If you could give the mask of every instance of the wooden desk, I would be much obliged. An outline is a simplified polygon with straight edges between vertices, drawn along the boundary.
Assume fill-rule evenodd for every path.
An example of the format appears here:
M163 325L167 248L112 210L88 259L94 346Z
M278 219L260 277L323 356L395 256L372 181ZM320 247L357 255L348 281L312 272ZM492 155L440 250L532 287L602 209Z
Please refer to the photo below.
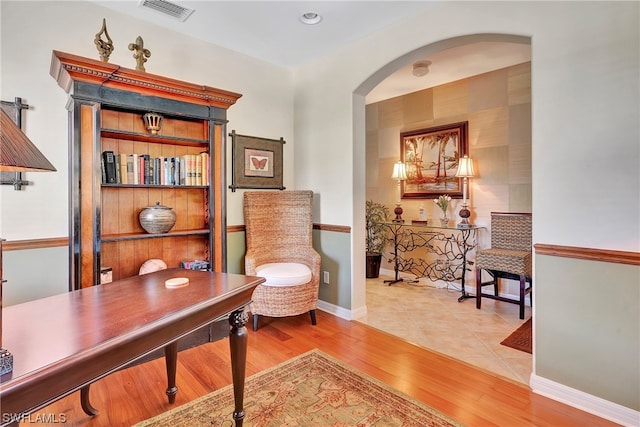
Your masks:
M254 288L265 279L255 277L178 269L169 269L7 307L3 311L4 322L3 345L14 355L14 370L0 378L1 425L6 425L67 395L80 389L154 350L164 347L167 361L170 402L177 391L175 384L175 367L178 339L222 316L229 316L230 328L230 344L235 405L234 417L237 426L241 426L244 418L243 402L247 339L243 309L250 301ZM179 288L165 288L165 280L174 277L188 277L190 284ZM86 400L83 404L85 411L93 409Z

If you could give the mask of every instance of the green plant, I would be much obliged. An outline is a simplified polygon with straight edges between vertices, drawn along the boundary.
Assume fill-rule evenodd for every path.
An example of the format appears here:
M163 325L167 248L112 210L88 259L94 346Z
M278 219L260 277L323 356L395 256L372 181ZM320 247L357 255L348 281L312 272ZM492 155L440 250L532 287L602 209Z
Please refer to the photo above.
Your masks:
M366 248L367 254L381 254L383 251L386 244L386 227L383 223L389 220L389 209L385 205L368 200L366 203Z

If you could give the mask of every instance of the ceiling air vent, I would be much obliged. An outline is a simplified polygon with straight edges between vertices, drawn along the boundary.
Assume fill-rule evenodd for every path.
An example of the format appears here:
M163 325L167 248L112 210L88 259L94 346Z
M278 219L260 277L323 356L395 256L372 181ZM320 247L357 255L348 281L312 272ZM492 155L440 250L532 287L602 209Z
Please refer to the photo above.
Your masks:
M178 4L163 0L140 0L138 5L144 8L148 8L180 20L184 22L188 19L195 10L186 8L179 5Z

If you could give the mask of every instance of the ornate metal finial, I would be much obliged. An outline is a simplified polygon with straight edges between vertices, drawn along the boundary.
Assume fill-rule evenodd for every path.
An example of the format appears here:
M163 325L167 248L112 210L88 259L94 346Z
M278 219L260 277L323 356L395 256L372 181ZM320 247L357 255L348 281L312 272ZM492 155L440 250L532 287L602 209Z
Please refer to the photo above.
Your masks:
M109 56L113 52L114 48L112 40L109 35L106 26L106 20L104 17L102 27L100 32L95 35L94 43L96 46L100 56L100 59L104 62L108 62ZM102 40L102 34L106 35L106 40Z
M136 43L129 43L128 49L135 52L133 56L136 60L136 70L145 71L144 63L148 60L146 58L151 56L150 50L144 48L144 43L142 38L139 35L136 39Z

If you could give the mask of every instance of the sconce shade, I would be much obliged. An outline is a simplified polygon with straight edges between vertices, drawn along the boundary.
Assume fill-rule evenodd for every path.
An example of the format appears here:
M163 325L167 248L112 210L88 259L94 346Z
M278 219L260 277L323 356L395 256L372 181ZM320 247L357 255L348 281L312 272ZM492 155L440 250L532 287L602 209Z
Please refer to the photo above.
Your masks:
M407 178L406 170L406 166L403 162L399 161L394 164L394 166L391 178L393 179L400 180L406 180Z
M458 169L455 176L458 177L465 178L474 177L474 172L472 160L466 155L464 157L459 159Z
M16 172L25 171L56 171L56 169L18 127L10 117L4 111L0 109L0 115L1 119L0 124L0 171Z

